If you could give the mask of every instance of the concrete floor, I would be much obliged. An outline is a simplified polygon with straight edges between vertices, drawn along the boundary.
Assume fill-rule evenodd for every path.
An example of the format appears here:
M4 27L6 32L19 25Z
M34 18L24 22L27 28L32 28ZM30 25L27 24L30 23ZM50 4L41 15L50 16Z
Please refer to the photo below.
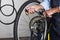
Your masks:
M30 37L21 37L20 40L30 40ZM0 40L15 40L12 38L0 38ZM36 36L34 40L37 40Z
M30 38L28 37L21 37L20 40L30 40ZM0 40L15 40L12 38L0 38Z

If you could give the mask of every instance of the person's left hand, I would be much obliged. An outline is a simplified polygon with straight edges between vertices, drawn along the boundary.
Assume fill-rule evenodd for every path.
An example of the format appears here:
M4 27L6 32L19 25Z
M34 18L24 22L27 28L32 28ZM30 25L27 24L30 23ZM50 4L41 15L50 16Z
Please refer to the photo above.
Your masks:
M44 12L43 13L44 16L47 17L52 17L53 14L57 12L60 12L58 8L56 8L58 7L47 10Z

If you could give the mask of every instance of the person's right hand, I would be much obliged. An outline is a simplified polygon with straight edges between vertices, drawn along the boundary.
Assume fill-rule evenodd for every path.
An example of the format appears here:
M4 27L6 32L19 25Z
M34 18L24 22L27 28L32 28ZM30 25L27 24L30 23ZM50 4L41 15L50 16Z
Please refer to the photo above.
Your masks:
M41 6L40 8L40 5L35 5L27 7L27 9L25 9L29 12L28 13L32 14L37 11L40 10Z
M57 7L53 8L52 8L48 10L45 10L45 12L43 12L43 15L46 17L52 17L53 14L58 13L60 12L59 8Z

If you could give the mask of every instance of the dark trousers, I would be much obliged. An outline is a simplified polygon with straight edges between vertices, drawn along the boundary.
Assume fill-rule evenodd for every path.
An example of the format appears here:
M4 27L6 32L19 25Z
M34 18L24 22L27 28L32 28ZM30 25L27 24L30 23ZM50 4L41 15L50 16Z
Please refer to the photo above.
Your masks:
M53 15L52 20L52 24L50 32L51 40L60 40L60 13L57 13Z
M51 40L60 40L60 36L52 29L50 32L50 33L51 38L50 36Z

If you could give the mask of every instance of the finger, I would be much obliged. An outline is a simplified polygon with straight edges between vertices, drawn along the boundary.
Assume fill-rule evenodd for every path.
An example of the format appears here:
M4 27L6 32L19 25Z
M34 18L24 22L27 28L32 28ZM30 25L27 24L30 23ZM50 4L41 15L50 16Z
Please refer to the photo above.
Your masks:
M35 10L34 11L34 7L31 11L32 14L34 14Z
M30 11L29 13L29 9L25 9L25 14L28 15L29 15Z
M45 16L45 12L43 12L44 17Z
M29 11L29 13L33 14L34 12L34 8L30 8Z
M25 9L25 14L28 15L29 15L29 13L27 9Z

